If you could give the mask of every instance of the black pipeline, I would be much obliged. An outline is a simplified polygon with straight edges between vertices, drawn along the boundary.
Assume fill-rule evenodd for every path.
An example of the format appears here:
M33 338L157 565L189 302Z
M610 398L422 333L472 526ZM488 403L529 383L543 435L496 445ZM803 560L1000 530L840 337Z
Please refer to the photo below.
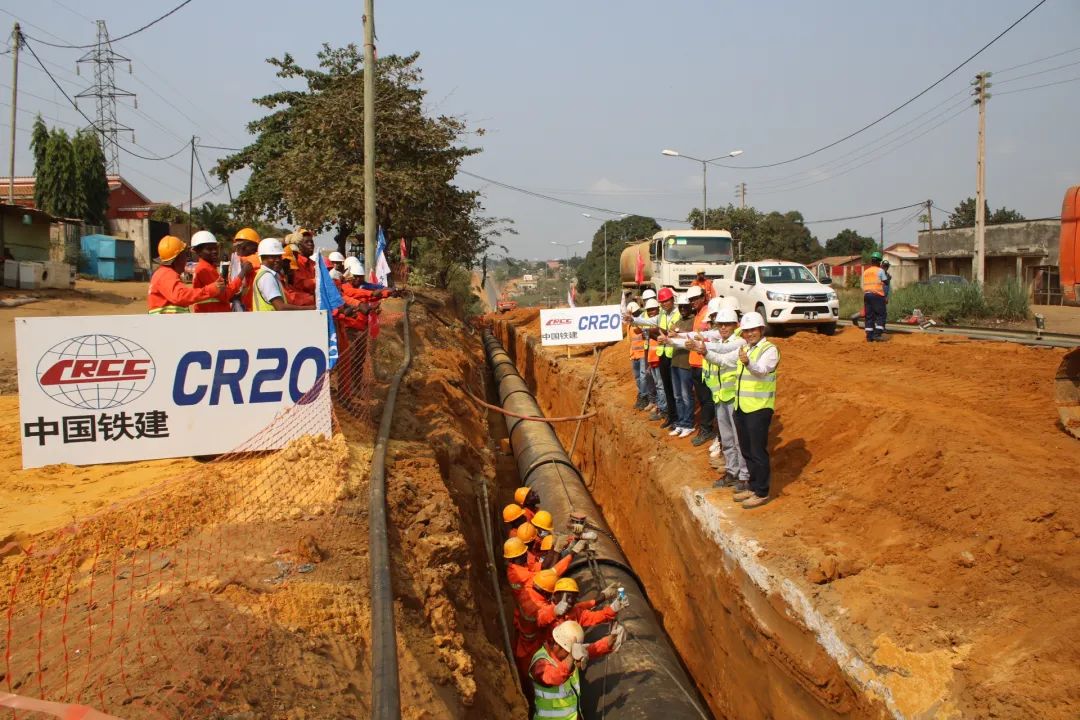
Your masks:
M609 717L616 719L663 717L668 720L709 718L705 707L657 618L638 579L595 504L580 475L549 424L504 416L521 483L538 491L544 508L551 512L557 528L566 528L572 513L585 514L598 531L599 539L594 544L596 566L591 568L588 559L577 559L565 575L578 581L584 592L595 586L594 573L598 571L604 582L614 582L623 587L632 604L620 614L619 622L627 628L627 639L619 652L592 663L584 673L582 705L585 717ZM508 411L531 417L543 416L534 396L499 341L489 333L484 333L485 352L494 377L500 404ZM607 624L587 634L592 641L607 631Z

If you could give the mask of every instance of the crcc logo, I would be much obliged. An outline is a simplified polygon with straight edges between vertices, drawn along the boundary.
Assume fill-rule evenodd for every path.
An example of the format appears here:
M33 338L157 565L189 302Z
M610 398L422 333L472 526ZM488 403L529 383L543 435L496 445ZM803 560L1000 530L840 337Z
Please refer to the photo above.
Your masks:
M52 399L69 407L93 410L102 410L116 407L132 402L146 392L154 382L156 371L152 358L146 350L132 341L115 336L94 334L76 337L59 343L43 354L37 366L36 375L40 388Z

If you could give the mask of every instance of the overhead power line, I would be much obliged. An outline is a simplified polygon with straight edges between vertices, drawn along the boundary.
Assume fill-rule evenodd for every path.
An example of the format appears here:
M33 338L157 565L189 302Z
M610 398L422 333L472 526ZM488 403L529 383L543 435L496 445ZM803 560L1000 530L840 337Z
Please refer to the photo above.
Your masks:
M1065 84L1075 82L1080 80L1080 76L1043 84L1006 91L996 92L994 96L1000 96L1017 93Z
M803 221L803 225L816 224L820 224L858 219L868 217L884 215L890 213L913 208L926 206L926 200L920 202L889 209L849 216L819 220Z
M1000 85L1052 72L1073 66L1080 65L1080 60L1034 72L1028 73L1004 80L999 80L995 77L995 84Z
M758 165L718 165L725 168L742 169L761 169L774 167L787 164L810 157L844 142L875 126L895 114L932 90L965 66L996 42L1044 4L1047 0L1040 0L1034 6L983 46L944 75L921 91L882 116L853 132L833 142L792 158L776 162Z
M565 205L573 207L618 215L638 215L668 222L688 223L688 220L662 217L645 213L617 210L584 204L548 195L492 179L459 169L458 173L502 188Z
M130 32L113 39L113 42L118 42L133 36L153 26L172 15L193 1L191 0L185 0L181 4L175 7L163 15L136 29ZM66 49L85 49L94 48L96 44L81 45L63 44L53 43L36 38L29 38L45 46Z
M87 122L90 126L102 136L103 145L109 141L102 129L81 110L72 98L47 68L29 43L24 42L23 46L31 53L37 63L68 102ZM164 161L176 156L189 147L189 143L185 143L178 150L171 154L162 156L148 156L137 153L116 142L116 147L134 157L152 161Z
M1002 69L993 71L995 76L999 76L1017 69L1040 63L1065 55L1080 51L1080 47L1076 47L1071 49L1066 50L1047 56Z

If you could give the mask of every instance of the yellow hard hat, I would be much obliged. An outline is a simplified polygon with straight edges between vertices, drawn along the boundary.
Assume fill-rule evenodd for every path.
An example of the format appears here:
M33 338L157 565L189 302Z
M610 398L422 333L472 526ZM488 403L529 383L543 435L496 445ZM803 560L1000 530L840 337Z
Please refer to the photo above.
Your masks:
M283 254L283 258L288 262L290 267L295 270L298 266L292 246L285 246Z
M538 528L552 533L554 527L552 515L547 510L538 510L535 514L531 522Z
M554 592L568 592L579 593L579 587L576 581L572 578L560 578L557 582L554 588Z
M236 240L243 240L257 243L261 242L261 238L255 230L249 227L246 227L239 230L235 235L233 239Z
M554 546L555 536L549 534L541 539L540 548L540 552L547 552L551 550Z
M504 541L504 549L503 558L510 559L519 557L527 552L526 545L519 539L514 537Z
M503 508L502 515L504 523L509 523L515 521L523 515L523 510L518 504L508 504Z
M300 227L295 231L297 235L301 236L308 235L313 235L312 231L304 227Z
M528 544L534 541L537 537L537 531L535 526L528 522L526 522L519 526L516 532L517 536L523 543Z
M159 240L158 249L159 261L164 264L170 263L178 257L188 246L179 238L170 235L166 235Z
M534 575L533 582L535 587L548 593L554 592L558 579L556 572L552 569L544 569Z
M528 487L520 487L515 490L514 497L516 503L523 506L530 490Z

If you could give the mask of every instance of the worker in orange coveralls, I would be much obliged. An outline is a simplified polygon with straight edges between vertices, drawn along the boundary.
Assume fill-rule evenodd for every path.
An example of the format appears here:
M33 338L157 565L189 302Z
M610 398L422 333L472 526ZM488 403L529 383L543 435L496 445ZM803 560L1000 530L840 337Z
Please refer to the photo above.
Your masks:
M293 285L295 289L314 295L316 287L316 270L315 261L311 258L315 253L313 232L305 228L299 228L296 233L301 237L298 243L299 253L295 259L297 267L294 272Z
M194 305L203 301L223 297L226 290L225 282L219 277L216 283L197 289L190 288L180 279L180 274L184 269L189 257L187 246L180 238L166 235L159 242L158 249L160 266L151 277L147 299L149 314L180 314L189 313Z
M281 266L282 285L288 304L304 307L314 307L316 303L314 294L298 286L295 280L295 275L298 264L296 255L289 246L284 251Z
M517 537L517 529L522 525L529 522L524 513L523 509L514 502L505 506L502 511L503 525L508 538L513 538Z
M210 231L197 231L192 237L192 249L199 257L192 279L192 289L198 289L216 284L222 277L219 268L219 250L217 238ZM227 282L225 292L222 296L200 302L191 307L194 313L213 313L232 312L231 301L239 292L245 278L245 268L250 272L250 266L242 266L241 272Z
M242 264L246 264L251 268L241 288L241 303L245 312L251 312L253 305L254 274L261 268L261 260L256 249L261 241L259 234L252 228L246 227L238 231L233 238L233 250L238 256Z
M515 624L517 635L514 651L515 661L522 678L526 678L530 660L537 649L541 647L545 636L537 624L537 614L542 607L550 603L552 594L559 577L554 569L545 569L535 573L531 582L523 587L515 596L517 607L515 615Z
M612 601L609 605L596 609L598 600L577 601L580 593L578 583L572 578L560 578L555 586L551 602L541 607L537 614L537 625L541 628L549 628L565 620L572 620L587 628L606 622L611 622L617 620L617 613L629 605L628 599L617 596L617 588L613 583L602 590L601 596Z
M523 486L516 489L514 495L515 503L521 506L528 520L532 520L535 513L540 508L540 497L535 490Z
M549 638L531 655L528 676L532 683L535 709L532 720L577 720L582 717L580 702L581 693L580 672L589 661L620 650L625 638L625 629L620 625L615 626L611 634L589 645L584 643L584 631L579 623L569 620L556 625Z

